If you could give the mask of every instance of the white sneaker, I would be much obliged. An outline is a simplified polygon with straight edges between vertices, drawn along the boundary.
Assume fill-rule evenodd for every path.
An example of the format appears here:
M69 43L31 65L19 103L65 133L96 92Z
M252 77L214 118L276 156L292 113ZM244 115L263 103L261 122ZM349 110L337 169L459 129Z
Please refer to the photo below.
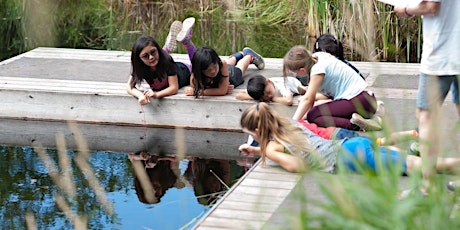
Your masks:
M382 119L378 116L374 116L370 119L366 119L357 113L353 113L352 116L352 118L350 120L351 123L356 125L360 127L362 131L377 131L382 130L381 123L382 123Z
M375 114L376 116L383 117L385 116L385 111L384 102L379 100L377 100L377 108Z
M183 24L182 26L182 22L178 21L174 21L171 25L170 30L168 34L163 48L167 49L170 52L175 52L177 48L177 41L176 41L178 33L182 30Z
M177 41L182 43L186 41L191 39L195 21L195 18L191 17L189 17L182 22L182 29L177 36Z

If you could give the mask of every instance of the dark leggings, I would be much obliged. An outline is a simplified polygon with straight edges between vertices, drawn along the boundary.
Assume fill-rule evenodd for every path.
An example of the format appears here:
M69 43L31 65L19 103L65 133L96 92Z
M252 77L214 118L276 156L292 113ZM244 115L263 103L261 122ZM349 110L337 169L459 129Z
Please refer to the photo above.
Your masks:
M309 111L307 115L307 122L314 123L321 127L329 127L333 126L353 130L357 130L360 128L351 124L350 121L353 113L357 113L366 118L370 118L376 111L376 98L372 92L363 91L359 94L353 98L349 100L337 100L326 103L316 106L312 107Z

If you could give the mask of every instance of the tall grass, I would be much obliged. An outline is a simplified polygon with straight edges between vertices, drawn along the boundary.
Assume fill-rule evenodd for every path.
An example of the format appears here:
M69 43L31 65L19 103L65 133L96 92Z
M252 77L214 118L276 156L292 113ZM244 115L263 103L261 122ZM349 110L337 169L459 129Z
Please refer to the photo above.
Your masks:
M276 1L270 0L210 0L194 1L190 0L180 1L176 0L160 1L147 0L139 1L103 0L59 1L53 0L33 1L5 0L0 3L1 21L0 29L6 36L0 37L1 60L40 46L46 46L119 50L129 50L137 37L147 34L154 36L161 44L166 37L170 24L175 20L182 20L190 16L197 18L193 39L197 46L208 45L213 47L222 55L227 55L240 50L246 46L252 47L267 57L282 57L291 46L303 43L311 48L316 37L324 33L332 33L345 43L347 59L359 61L379 60L384 61L417 62L420 58L421 41L420 30L419 18L401 19L393 15L391 6L372 0L329 0L325 1L307 0ZM178 52L186 52L181 47Z

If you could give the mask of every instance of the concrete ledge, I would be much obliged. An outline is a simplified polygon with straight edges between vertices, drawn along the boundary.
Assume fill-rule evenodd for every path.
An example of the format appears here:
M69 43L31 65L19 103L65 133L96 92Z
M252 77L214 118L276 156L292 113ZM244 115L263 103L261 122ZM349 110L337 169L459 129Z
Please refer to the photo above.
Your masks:
M148 151L152 153L170 155L178 155L183 154L189 156L224 159L240 159L240 153L236 147L247 140L247 135L241 132L218 132L202 130L172 129L154 128L125 126L76 123L77 129L82 135L88 146L89 150L94 151L133 152L144 150ZM39 144L49 148L56 148L56 135L60 134L64 136L67 148L72 149L78 149L77 139L78 135L70 128L68 123L64 122L0 119L0 139L3 145L12 146L34 146Z

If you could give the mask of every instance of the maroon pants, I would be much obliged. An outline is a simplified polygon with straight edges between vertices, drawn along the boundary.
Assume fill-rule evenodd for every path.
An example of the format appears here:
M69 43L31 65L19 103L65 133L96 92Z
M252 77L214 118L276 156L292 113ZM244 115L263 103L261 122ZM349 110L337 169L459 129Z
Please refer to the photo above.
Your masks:
M307 122L314 123L321 127L329 127L333 126L352 130L356 130L359 128L349 123L353 113L357 113L366 118L370 118L376 111L376 98L372 92L363 91L359 94L353 98L349 100L337 100L316 106L312 107L309 111L307 115Z

